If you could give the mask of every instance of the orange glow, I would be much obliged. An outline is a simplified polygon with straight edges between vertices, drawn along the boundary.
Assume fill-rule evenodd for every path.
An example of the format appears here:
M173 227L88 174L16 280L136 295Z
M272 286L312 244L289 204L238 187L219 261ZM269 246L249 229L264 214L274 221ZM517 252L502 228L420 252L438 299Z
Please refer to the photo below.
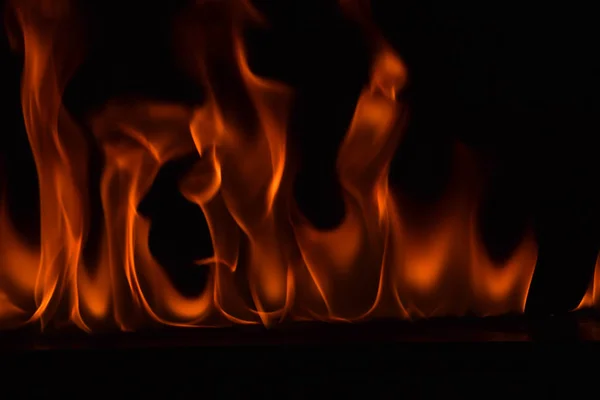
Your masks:
M39 251L26 244L14 229L7 211L6 203L0 198L0 236L0 253L2 257L0 263L0 319L2 325L12 326L26 321L28 317L26 310L32 306L36 279L40 257Z
M287 125L294 93L287 85L257 76L247 61L242 32L246 23L264 21L246 0L199 1L177 20L176 40L179 52L192 77L206 90L206 100L199 108L147 100L112 100L89 118L90 140L68 114L63 105L63 89L83 58L85 46L78 42L78 19L68 0L42 1L16 0L12 4L23 36L24 58L22 101L25 123L39 178L42 246L35 250L24 244L7 217L7 207L0 208L0 324L8 326L36 321L70 321L86 331L109 328L132 330L154 323L176 326L219 326L233 323L270 325L286 319L315 319L329 321L354 321L378 317L410 318L471 313L486 315L523 311L537 256L536 244L529 233L505 265L497 265L488 257L475 226L482 185L476 158L463 146L456 144L450 186L445 196L416 224L409 216L407 201L388 184L389 168L407 122L408 112L401 95L410 75L398 52L389 45L367 17L367 1L340 1L340 5L362 27L371 44L371 70L337 155L337 175L343 191L345 217L338 227L320 231L299 211L292 194L293 169L288 164ZM138 207L165 163L196 153L200 157L178 184L182 194L201 209L207 221L214 255L196 262L195 267L209 271L206 289L195 297L183 296L151 253L148 241L152 221L139 214ZM105 161L100 184L103 220L99 251L91 266L85 263L81 253L90 231L88 150L93 145L101 149Z
M594 306L600 306L600 255L599 255L596 262L593 278L585 294L580 303L576 309L577 310Z

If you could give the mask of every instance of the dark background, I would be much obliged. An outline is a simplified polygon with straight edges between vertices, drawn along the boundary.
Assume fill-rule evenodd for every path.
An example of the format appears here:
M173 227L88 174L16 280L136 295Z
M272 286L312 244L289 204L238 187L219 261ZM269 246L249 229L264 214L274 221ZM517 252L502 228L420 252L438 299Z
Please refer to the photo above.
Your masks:
M539 256L527 305L528 312L555 313L570 310L578 304L590 282L599 248L600 201L597 189L600 173L596 156L598 128L596 33L591 10L558 4L538 7L495 2L478 5L436 4L420 1L372 0L375 20L408 67L409 83L402 95L411 110L406 134L393 162L390 179L395 189L425 206L440 196L446 188L453 140L460 140L489 160L491 174L485 203L481 206L483 236L494 258L506 257L518 242L528 221L533 223L539 245ZM334 0L263 0L254 2L270 21L270 30L249 32L248 39L250 65L255 73L287 82L295 91L295 105L291 121L290 139L302 168L296 182L296 197L303 212L319 227L333 227L342 219L343 208L335 176L336 153L351 118L360 91L367 81L369 69L367 42L357 25L343 16ZM64 103L80 121L110 98L133 95L199 105L203 100L202 89L184 75L174 62L171 33L173 17L187 5L185 1L145 2L80 2L89 45L87 56L66 89ZM199 209L180 195L175 184L191 160L166 164L139 210L152 219L151 249L183 291L201 290L202 272L189 267L194 259L212 254L206 224ZM11 53L5 36L0 43L0 60L5 67L0 77L3 98L0 161L9 196L11 213L31 241L39 241L39 203L35 167L23 125L19 91L22 57ZM102 220L98 188L90 188L96 224ZM103 164L99 153L92 155L91 177L97 181ZM94 257L94 235L86 246L86 256Z

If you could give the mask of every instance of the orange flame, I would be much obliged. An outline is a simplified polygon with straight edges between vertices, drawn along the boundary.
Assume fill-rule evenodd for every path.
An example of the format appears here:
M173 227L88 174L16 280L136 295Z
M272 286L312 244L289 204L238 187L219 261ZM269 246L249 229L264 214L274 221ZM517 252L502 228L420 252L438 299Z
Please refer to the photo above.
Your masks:
M600 254L596 261L596 263L593 278L584 296L581 301L576 310L587 308L600 305Z
M0 320L3 326L20 325L28 319L27 308L32 306L36 280L39 264L40 255L38 250L27 245L15 230L10 220L5 201L0 201L0 239L0 253L2 257L0 264Z
M483 315L522 311L536 261L537 247L529 234L506 265L498 266L489 259L477 233L475 219L481 185L475 157L460 145L456 145L452 189L426 218L434 222L417 227L408 221L405 200L388 185L389 168L408 116L401 94L409 76L405 64L368 18L368 2L341 0L340 5L360 24L372 45L371 77L358 99L355 112L337 156L337 173L344 195L345 217L339 226L326 232L316 228L297 209L288 183L294 178L287 165L287 121L292 99L291 88L253 74L246 58L242 32L245 22L263 22L260 15L246 0L200 1L179 20L180 45L191 72L207 91L205 104L197 108L148 101L128 102L111 101L90 120L93 139L106 157L100 188L104 220L100 252L94 265L85 265L81 254L89 228L87 149L90 145L83 131L69 117L62 104L62 91L83 55L83 47L74 41L79 26L70 0L36 2L16 0L12 3L22 31L25 56L22 97L26 126L39 175L41 203L41 248L32 250L23 244L5 217L0 227L1 270L0 321L42 320L44 324L67 304L68 318L82 329L91 330L110 325L129 331L150 322L179 326L214 326L230 323L276 323L284 318L352 321L381 316L413 317L474 312ZM136 211L164 163L196 152L200 158L179 184L182 194L201 209L208 223L214 255L195 264L210 271L205 292L192 299L179 293L149 249L148 238L151 222Z
M37 308L31 320L52 316L68 289L73 299L66 299L76 305L76 285L70 285L76 277L81 258L81 248L87 226L85 205L86 171L86 143L74 123L70 120L61 104L62 90L77 66L82 55L82 47L73 37L77 37L78 25L71 4L68 0L54 2L44 1L32 4L26 1L15 1L13 7L22 32L25 56L22 83L22 101L25 123L37 168L41 202L41 242L39 270L35 285L35 301Z

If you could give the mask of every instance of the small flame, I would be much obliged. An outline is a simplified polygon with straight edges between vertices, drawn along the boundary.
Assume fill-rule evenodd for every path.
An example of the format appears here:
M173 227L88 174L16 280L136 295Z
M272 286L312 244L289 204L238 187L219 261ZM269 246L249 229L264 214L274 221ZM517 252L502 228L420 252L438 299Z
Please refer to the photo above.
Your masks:
M9 326L21 324L27 320L27 308L31 307L39 265L40 255L38 250L26 244L14 228L11 222L5 199L0 199L0 237L0 254L2 254L2 261L0 261L0 322Z
M600 305L600 254L596 261L593 278L584 296L581 301L576 310L587 308Z

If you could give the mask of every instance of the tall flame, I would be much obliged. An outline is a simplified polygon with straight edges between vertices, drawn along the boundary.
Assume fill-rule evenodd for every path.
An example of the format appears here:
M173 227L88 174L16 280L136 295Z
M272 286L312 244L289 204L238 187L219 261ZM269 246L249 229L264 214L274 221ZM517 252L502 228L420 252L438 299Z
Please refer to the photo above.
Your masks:
M43 1L34 3L26 1L14 1L13 7L21 30L25 56L22 80L22 102L25 124L36 163L39 182L41 215L41 243L39 269L35 285L35 301L37 308L31 320L51 316L67 293L73 298L66 299L76 306L77 287L71 283L76 279L81 258L82 244L87 230L87 213L85 209L86 187L87 143L61 104L62 92L68 80L76 68L83 54L82 44L77 41L78 22L70 0L61 0L55 2Z

